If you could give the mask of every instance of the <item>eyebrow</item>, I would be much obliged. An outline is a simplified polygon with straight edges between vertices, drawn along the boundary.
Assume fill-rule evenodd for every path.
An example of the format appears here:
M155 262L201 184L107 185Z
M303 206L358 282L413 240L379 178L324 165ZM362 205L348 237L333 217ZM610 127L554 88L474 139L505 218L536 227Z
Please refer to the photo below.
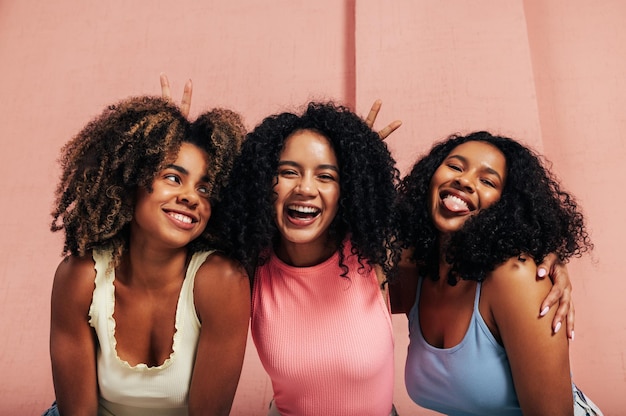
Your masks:
M502 181L502 177L501 176L497 171L490 167L486 166L486 167L482 168L489 173L494 175L497 176L500 181ZM467 163L467 158L461 155L450 155L447 159L455 158L465 163Z
M165 169L172 169L186 176L189 176L189 171L185 168L179 165L174 164L170 164L165 167ZM205 175L201 178L201 182L209 182L210 180L209 175Z
M322 164L315 167L318 169L327 169L332 170L338 173L339 173L339 170L337 166L330 164ZM282 160L278 162L278 166L284 166L286 165L299 168L301 167L301 165L295 162L286 160Z

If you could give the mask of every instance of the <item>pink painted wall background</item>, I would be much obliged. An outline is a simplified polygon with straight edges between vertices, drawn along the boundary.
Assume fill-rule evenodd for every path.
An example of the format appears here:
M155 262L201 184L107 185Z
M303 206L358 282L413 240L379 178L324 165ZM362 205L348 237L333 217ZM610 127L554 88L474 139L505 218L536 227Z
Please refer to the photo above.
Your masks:
M405 123L388 141L403 171L434 142L452 133L486 129L516 137L546 154L564 183L583 203L596 248L593 254L570 264L576 307L576 337L570 349L575 380L608 415L622 415L626 406L626 286L622 264L626 171L626 4L620 0L504 0L449 1L405 0L317 0L228 1L112 0L106 2L58 0L54 2L0 0L0 141L0 177L2 181L0 231L0 415L38 415L54 400L48 352L49 295L53 273L60 259L61 239L48 231L53 192L58 173L56 159L60 147L107 104L133 94L159 94L158 76L161 71L168 73L176 99L181 95L183 82L190 77L194 83L192 115L209 106L227 106L242 112L250 129L267 115L316 99L336 99L365 114L375 97L384 100L379 126L399 117ZM232 415L263 415L272 392L251 341ZM403 386L403 363L407 343L406 318L395 315L397 368L395 401L401 415L434 415L410 402Z

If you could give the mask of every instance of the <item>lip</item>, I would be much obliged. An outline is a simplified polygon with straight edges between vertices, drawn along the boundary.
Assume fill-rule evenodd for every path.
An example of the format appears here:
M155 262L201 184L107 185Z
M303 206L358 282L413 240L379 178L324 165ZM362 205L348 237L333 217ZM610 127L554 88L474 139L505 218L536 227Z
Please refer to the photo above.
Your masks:
M309 225L314 222L321 217L322 209L316 206L311 204L295 203L290 203L285 205L285 215L289 222L294 225L299 226L305 226ZM291 215L292 211L300 212L305 214L309 214L312 216L303 217L299 217Z
M188 229L193 228L195 224L199 222L199 218L194 214L187 211L182 210L168 209L163 210L168 218L180 228ZM187 222L183 220L175 217L179 215L190 218L192 222Z
M477 208L473 201L468 198L466 194L455 189L445 189L447 190L442 190L439 194L440 201L443 201L444 198L448 196L453 196L463 201L467 206L470 212L475 211Z
M321 212L321 208L318 207L312 204L300 203L288 203L290 204L286 204L287 209L292 210L294 210L298 208L302 208L310 210L314 210L320 212Z

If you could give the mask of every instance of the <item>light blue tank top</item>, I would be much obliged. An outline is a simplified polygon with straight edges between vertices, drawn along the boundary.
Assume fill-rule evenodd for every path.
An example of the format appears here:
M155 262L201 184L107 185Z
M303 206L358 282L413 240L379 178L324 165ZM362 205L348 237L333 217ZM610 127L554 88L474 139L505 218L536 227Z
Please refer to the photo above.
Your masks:
M409 343L405 372L405 382L408 394L420 406L450 415L522 415L515 392L511 371L505 350L494 338L480 314L478 309L481 289L481 283L477 284L473 313L469 327L462 341L454 347L442 349L433 347L424 340L419 323L418 306L422 281L420 280L417 291L416 300L409 314Z

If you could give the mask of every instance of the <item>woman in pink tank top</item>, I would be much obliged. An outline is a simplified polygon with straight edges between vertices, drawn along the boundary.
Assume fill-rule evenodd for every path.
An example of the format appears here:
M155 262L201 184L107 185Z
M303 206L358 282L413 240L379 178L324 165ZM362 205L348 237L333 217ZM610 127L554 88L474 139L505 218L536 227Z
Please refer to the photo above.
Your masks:
M218 210L218 222L227 229L235 257L244 263L254 276L252 323L252 335L261 360L272 381L274 393L271 413L283 415L357 415L387 416L393 413L393 334L387 300L385 275L391 275L392 267L399 255L399 248L392 237L395 233L394 211L398 173L387 146L365 121L346 108L332 103L309 103L302 113L284 113L266 118L247 138L234 167L224 203ZM381 135L386 134L399 126L399 122L389 126Z

